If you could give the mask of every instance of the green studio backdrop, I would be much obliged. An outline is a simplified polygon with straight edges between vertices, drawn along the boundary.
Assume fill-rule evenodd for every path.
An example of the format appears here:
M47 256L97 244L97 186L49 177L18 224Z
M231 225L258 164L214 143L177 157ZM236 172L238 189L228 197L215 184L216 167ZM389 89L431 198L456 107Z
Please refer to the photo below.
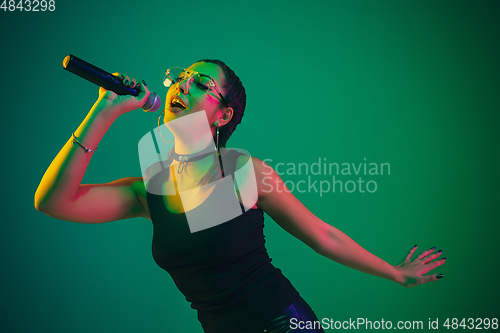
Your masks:
M366 249L395 266L415 243L419 252L436 245L449 260L432 273L444 273L444 279L410 289L351 269L322 257L279 227L269 216L265 217L266 246L272 259L313 308L319 319L388 321L423 321L426 330L429 320L439 319L440 325L448 318L490 318L499 317L498 246L499 78L499 3L495 1L187 1L56 1L54 11L19 11L0 10L1 78L2 213L0 227L0 331L5 332L202 332L195 313L175 286L169 275L155 264L151 255L152 224L139 218L94 225L67 222L48 217L34 208L34 194L47 167L90 110L98 95L98 87L62 69L62 59L71 53L101 68L142 79L164 99L166 88L161 84L165 69L174 66L188 66L202 58L223 59L240 77L247 91L247 108L242 121L228 142L228 147L243 148L277 168L283 180L301 202L324 221L343 231ZM137 110L119 117L106 133L85 174L83 183L105 183L124 177L141 175L137 146L140 138L156 126L158 115ZM319 192L319 181L331 181L332 175L310 175L318 190L304 186L309 175L290 172L286 164L317 163L388 163L391 173L336 175L345 188ZM361 176L371 191L352 190Z

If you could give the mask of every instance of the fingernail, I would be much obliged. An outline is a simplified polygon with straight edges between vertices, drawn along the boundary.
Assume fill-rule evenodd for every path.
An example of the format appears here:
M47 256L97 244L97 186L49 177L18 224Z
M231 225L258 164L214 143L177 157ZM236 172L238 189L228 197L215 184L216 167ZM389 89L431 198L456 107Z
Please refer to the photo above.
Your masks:
M147 87L147 85L145 81L143 80L142 79L143 84Z
M438 274L437 277L437 279L440 279L444 277L444 275L442 274Z
M413 245L415 246L413 248L417 247L417 245Z
M443 261L446 260L446 257L443 257L442 259Z
M433 247L429 249L433 250L436 249L434 248L436 247Z
M439 250L438 253L441 253L442 251L443 250Z

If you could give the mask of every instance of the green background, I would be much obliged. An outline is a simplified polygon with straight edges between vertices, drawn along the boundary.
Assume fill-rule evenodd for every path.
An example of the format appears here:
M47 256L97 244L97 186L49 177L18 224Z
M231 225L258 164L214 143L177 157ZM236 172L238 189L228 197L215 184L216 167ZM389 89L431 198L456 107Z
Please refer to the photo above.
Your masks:
M166 67L188 66L200 58L221 58L240 76L248 94L246 114L227 146L246 149L255 157L286 163L317 162L320 157L337 163L391 163L391 175L365 177L377 181L376 193L294 193L300 201L321 219L343 231L366 249L395 266L415 243L419 252L434 246L449 260L434 273L444 273L444 279L410 289L351 269L317 254L266 217L267 248L275 266L281 269L321 318L385 320L422 320L427 328L428 319L499 317L498 249L499 157L500 2L496 1L203 1L57 1L55 12L0 12L1 72L2 215L0 226L0 331L6 332L202 332L195 314L167 273L154 264L151 254L152 225L147 219L133 219L95 225L78 224L57 220L34 210L34 193L47 167L87 114L99 94L96 86L62 69L62 59L71 53L101 68L142 79L163 98L167 92L161 81ZM102 140L85 175L83 183L103 183L130 176L141 176L136 143L156 124L159 112L150 115L138 110L119 117ZM298 181L307 177L281 175L284 180Z

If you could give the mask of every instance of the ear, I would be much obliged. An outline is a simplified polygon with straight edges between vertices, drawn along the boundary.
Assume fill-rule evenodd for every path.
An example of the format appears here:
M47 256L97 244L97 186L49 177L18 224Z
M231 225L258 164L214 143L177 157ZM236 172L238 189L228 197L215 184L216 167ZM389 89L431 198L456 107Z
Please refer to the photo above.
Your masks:
M221 110L222 114L222 118L218 119L219 127L223 126L229 122L231 120L234 113L233 109L230 107L228 107Z

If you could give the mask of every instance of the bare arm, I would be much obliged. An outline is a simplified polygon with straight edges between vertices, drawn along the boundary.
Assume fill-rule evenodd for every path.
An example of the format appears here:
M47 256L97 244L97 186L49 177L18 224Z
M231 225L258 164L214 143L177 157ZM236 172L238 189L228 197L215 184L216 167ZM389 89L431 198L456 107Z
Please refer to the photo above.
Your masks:
M258 191L258 206L263 210L284 229L322 255L339 263L371 275L382 277L407 287L437 280L440 277L436 274L421 276L445 262L444 260L432 261L439 256L441 252L432 254L433 249L426 250L419 255L412 262L411 258L417 247L412 248L403 261L397 266L391 265L363 248L348 236L338 229L324 222L307 209L289 190L276 172L265 162L256 158L252 158L256 176Z
M35 194L35 206L37 210L56 218L74 222L89 223L99 223L141 216L147 217L147 212L137 195L142 183L142 178L125 178L106 184L81 184L82 179L94 152L86 153L80 146L72 144L71 137L65 144L50 165L43 177ZM97 147L103 136L117 117L122 114L141 107L149 94L148 89L141 84L141 92L137 97L129 96L118 96L113 92L101 88L99 92L99 98L82 123L74 133L82 144L92 149ZM135 86L135 80L131 80L129 86ZM127 76L125 81L129 81Z

